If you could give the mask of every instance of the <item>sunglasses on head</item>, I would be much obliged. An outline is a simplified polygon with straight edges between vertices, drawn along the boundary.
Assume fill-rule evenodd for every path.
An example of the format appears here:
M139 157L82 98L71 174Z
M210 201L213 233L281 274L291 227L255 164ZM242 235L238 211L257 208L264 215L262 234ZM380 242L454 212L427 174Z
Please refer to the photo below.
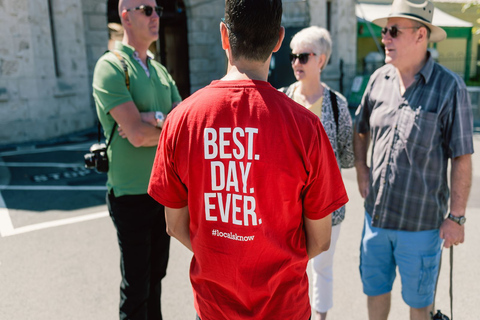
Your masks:
M388 32L392 38L396 38L401 31L399 30L406 29L417 29L421 27L399 27L393 26L389 28L385 27L381 30L382 35L385 36L387 33Z
M292 64L295 63L295 60L298 59L300 63L301 64L305 64L308 62L309 58L309 56L314 56L317 54L313 53L304 53L296 54L290 53L290 60Z
M157 6L153 7L148 5L140 5L140 6L133 8L128 9L126 10L127 12L130 11L142 10L147 17L151 16L153 12L154 9L155 11L159 17L161 17L163 13L163 7Z

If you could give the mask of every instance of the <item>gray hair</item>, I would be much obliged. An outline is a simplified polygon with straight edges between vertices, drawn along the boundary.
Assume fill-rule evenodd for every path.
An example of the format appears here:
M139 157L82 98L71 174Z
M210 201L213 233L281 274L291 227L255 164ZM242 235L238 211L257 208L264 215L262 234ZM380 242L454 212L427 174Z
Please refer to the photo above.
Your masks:
M311 26L302 30L295 34L290 43L290 49L298 45L304 45L310 47L315 54L319 55L325 54L326 58L324 65L323 64L322 69L324 69L328 62L331 55L332 49L332 43L329 31L327 29L315 26Z

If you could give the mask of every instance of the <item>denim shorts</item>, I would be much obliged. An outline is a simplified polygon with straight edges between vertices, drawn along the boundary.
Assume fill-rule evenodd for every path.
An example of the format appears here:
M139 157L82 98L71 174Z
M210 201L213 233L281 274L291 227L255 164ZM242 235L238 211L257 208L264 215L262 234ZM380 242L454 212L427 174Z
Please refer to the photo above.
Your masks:
M433 303L435 286L438 273L441 254L442 240L439 235L439 229L417 232L401 231L372 227L370 214L365 213L365 220L360 251L360 271L364 293L369 296L375 296L385 294L391 291L396 275L396 267L398 266L401 282L402 297L406 304L413 308L421 308L426 307Z

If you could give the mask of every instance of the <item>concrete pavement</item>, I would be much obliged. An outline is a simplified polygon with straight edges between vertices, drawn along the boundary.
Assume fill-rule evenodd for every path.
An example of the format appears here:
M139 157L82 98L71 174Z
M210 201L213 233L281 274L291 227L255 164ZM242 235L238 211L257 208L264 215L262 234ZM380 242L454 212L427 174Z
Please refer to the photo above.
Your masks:
M119 284L120 280L119 255L114 226L109 217L105 217L71 224L51 226L6 236L0 236L0 320L89 319L96 320L118 320ZM349 319L354 320L367 320L366 298L363 294L358 269L360 239L363 221L363 201L358 194L354 168L343 171L345 184L350 198L337 247L334 269L334 307L329 313L329 320ZM477 320L477 306L480 301L480 234L476 229L480 222L480 134L474 136L476 153L473 157L474 169L473 185L467 210L466 242L455 249L454 278L454 315L457 320ZM191 253L176 240L172 240L171 255L167 276L163 282L162 301L164 320L195 320L192 292L188 276ZM107 211L102 199L102 206L86 208L88 212L64 210L60 211L28 211L28 206L3 209L0 202L0 215L8 213L15 228L66 216L74 216ZM448 251L445 251L436 304L445 314L450 315L448 292ZM408 320L408 309L401 299L400 284L398 278L394 286L390 320ZM32 201L32 191L18 191L17 197L27 204ZM63 196L66 202L78 198L78 191L70 191ZM1 191L8 205L15 190ZM40 201L51 201L42 192Z
M335 320L343 319L356 320L363 320L368 319L367 315L366 298L363 292L358 269L360 240L364 218L363 201L357 190L355 169L343 170L344 180L350 200L347 206L346 220L342 223L342 227L336 250L334 266L334 306L328 315L328 319ZM472 188L467 211L466 236L466 243L454 248L454 283L453 288L454 304L454 318L464 320L475 320L479 318L477 314L480 301L480 233L476 229L480 224L480 135L476 134L474 139L476 152L473 157L474 175ZM173 240L171 250L172 254L167 276L164 282L164 289L163 302L165 319L172 320L194 320L195 313L190 285L187 279L190 253L175 240ZM450 317L449 284L449 251L444 249L442 268L438 288L436 307ZM409 310L401 298L400 281L397 276L392 293L392 305L389 320L403 320L408 319ZM311 273L309 264L309 275Z

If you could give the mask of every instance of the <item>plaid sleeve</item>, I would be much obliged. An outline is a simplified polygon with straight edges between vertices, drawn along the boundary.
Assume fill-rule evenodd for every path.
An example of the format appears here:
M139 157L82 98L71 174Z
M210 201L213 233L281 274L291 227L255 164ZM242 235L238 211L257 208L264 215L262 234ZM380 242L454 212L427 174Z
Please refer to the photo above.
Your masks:
M451 117L450 130L448 130L448 147L449 157L454 158L463 155L473 153L473 113L468 92L465 86L459 88L454 95L453 99L450 100L452 104L451 109Z

